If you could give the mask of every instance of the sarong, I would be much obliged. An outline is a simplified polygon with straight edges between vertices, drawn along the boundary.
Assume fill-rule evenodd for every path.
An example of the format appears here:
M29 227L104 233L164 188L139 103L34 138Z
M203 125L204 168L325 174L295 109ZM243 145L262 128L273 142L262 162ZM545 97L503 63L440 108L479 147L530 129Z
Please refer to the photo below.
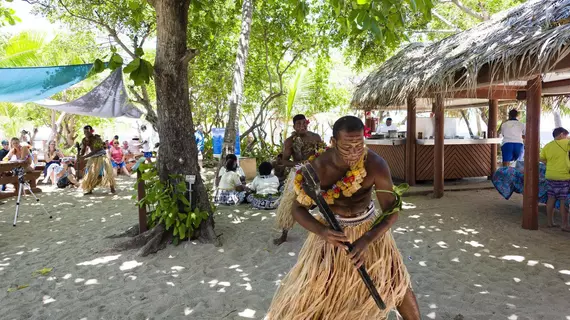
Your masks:
M287 179L280 199L276 214L276 227L280 230L288 230L292 229L295 223L295 220L292 214L292 210L294 202L297 196L294 190L294 181L296 174L296 169L291 169Z
M83 178L82 183L82 188L86 193L92 191L96 186L100 185L104 187L115 188L115 182L114 175L112 167L111 162L107 156L98 156L96 157L91 157L87 160L86 169L86 174Z
M245 198L245 192L243 191L240 192L232 190L218 190L215 195L214 198L214 203L218 205L238 205L244 202Z
M283 280L273 299L266 320L294 320L317 319L336 320L385 319L390 310L401 304L407 291L411 287L410 278L394 240L390 230L370 245L367 252L365 265L370 276L387 307L383 312L378 308L349 258L342 249L337 249L315 234L311 232L299 254L298 261ZM352 243L370 229L376 215L367 213L342 223L349 226L344 228L345 233ZM363 223L353 225L358 219L365 216ZM324 220L319 216L319 222Z
M258 196L254 194L251 194L247 196L247 202L249 202L253 208L257 209L266 210L273 210L278 207L280 199L280 195L274 195Z

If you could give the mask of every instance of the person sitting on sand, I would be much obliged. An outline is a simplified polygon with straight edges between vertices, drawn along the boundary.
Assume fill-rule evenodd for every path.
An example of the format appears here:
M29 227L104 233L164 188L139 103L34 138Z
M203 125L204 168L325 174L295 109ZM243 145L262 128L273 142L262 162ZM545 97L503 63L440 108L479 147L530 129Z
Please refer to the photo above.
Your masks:
M565 129L560 127L554 129L553 134L554 140L545 145L542 150L540 156L541 161L546 164L546 176L548 188L547 212L547 227L555 227L554 220L554 209L556 201L560 201L560 210L562 221L562 230L570 233L570 227L568 219L568 211L566 207L566 200L570 191L569 152L569 143L568 136L569 132Z
M239 166L237 156L234 154L229 154L227 155L226 156L226 165L229 160L235 161L234 162L236 163L237 167L236 171L239 175L242 182L243 183L245 183L246 178L243 169ZM221 168L216 179L216 185L219 185L221 177L226 173L226 168L225 166Z
M54 181L54 185L57 185L58 188L65 188L70 185L74 187L78 187L80 185L76 179L75 170L71 164L71 158L63 158L61 164L57 164L53 165L52 176L52 181Z
M235 205L240 204L244 201L245 197L245 190L244 183L241 181L240 176L236 171L238 167L236 161L230 158L226 163L225 172L220 179L217 191L214 200L215 204L220 205Z
M125 156L124 152L120 146L119 140L114 140L113 145L109 151L109 156L113 168L114 176L117 176L119 170L126 175L129 176L130 174L126 167Z
M272 172L273 168L270 162L262 162L259 167L259 175L255 177L251 183L247 185L247 189L254 192L248 195L247 200L252 206L253 208L260 209L266 209L271 210L278 207L280 194L278 191L279 185L279 180Z

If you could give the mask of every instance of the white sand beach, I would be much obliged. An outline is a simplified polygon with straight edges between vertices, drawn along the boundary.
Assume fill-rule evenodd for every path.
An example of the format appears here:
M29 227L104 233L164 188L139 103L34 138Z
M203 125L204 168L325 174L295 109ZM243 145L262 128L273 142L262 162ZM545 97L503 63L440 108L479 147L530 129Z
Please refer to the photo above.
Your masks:
M133 179L121 179L118 195L109 195L107 190L97 189L93 196L82 196L77 190L59 190L43 187L45 192L40 194L41 202L55 216L51 220L43 213L30 195L23 199L19 224L14 229L12 222L16 199L9 199L0 208L0 319L263 319L279 281L295 262L307 232L297 225L291 233L289 242L277 247L270 242L278 233L272 229L275 212L250 210L247 206L220 209L215 216L217 233L222 235L223 247L190 242L175 246L171 245L156 254L143 258L135 257L136 250L107 254L101 252L121 239L105 239L137 223L137 211L131 198ZM424 319L570 319L570 234L555 230L525 231L520 226L522 197L517 195L509 201L504 200L493 190L447 193L444 199L435 200L425 196L405 198L407 210L402 214L393 231L413 281ZM33 273L43 268L54 268L45 277ZM11 292L7 289L23 285L30 286Z

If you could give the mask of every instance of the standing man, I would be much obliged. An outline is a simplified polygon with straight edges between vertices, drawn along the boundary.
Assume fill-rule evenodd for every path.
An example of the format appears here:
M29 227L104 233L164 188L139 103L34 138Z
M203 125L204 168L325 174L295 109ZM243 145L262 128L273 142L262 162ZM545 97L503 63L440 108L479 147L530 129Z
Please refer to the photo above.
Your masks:
M197 145L198 151L198 159L200 163L200 167L202 167L201 163L203 159L204 145L204 136L203 129L202 125L198 125L195 134L195 140Z
M309 159L310 156L314 155L317 150L324 145L321 138L318 134L308 131L307 129L309 122L304 115L298 114L293 119L294 131L291 136L285 140L282 155L281 164L290 168L294 167ZM275 239L274 242L277 246L286 241L288 232L293 226L295 221L292 215L292 207L296 196L293 189L295 176L295 170L291 170L280 200L280 204L277 210L276 217L277 227L282 230L282 234L280 238Z
M143 151L143 155L148 163L152 163L152 159L151 144L150 139L151 141L150 132L147 131L147 129L146 125L142 124L140 128L141 128L141 138L140 144L142 147Z
M566 201L570 187L569 158L569 143L568 136L569 132L562 127L554 129L553 134L554 140L545 145L542 150L540 156L542 162L546 164L546 172L545 177L547 181L548 189L547 193L548 197L547 204L547 227L557 227L554 223L554 209L556 201L560 202L560 211L562 223L562 231L570 232L570 227L568 219L568 214L566 206Z
M392 118L387 118L385 124L381 124L378 128L376 132L379 133L387 133L392 130L398 130L397 126L393 125L392 122Z
M328 226L322 216L313 217L307 209L315 203L303 190L304 177L298 174L295 189L297 196L293 206L293 216L298 223L310 232L299 254L298 261L283 280L274 297L267 315L267 320L290 319L349 319L353 320L384 319L395 306L405 320L420 320L420 314L409 276L390 230L398 218L402 203L400 194L394 191L390 171L384 159L364 146L364 125L360 119L352 116L345 116L336 121L333 128L333 146L310 163L319 178L327 202L345 231L338 232ZM386 310L380 310L373 301L368 291L355 268L365 266L386 306ZM376 211L372 197L375 192L382 214ZM354 248L351 253L346 253L344 242L351 242Z
M517 119L519 114L517 110L514 109L509 112L509 119L501 124L498 130L498 133L503 136L503 140L501 148L503 163L503 167L509 167L511 162L519 160L523 156L524 152L525 124L522 123Z
M85 136L82 141L82 145L79 157L87 160L85 177L83 177L82 186L85 195L91 194L94 188L101 184L110 188L111 193L115 193L115 182L113 170L110 160L107 155L107 150L104 142L99 135L95 135L92 126L88 125L84 127L84 134ZM87 148L89 148L89 153L86 155Z

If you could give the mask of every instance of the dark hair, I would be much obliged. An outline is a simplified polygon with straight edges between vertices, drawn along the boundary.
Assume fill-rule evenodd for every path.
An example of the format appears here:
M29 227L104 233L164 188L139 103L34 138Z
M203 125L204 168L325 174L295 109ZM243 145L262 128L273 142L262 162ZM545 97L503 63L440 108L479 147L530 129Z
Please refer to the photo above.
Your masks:
M144 124L140 126L140 128L146 130L147 129L146 124L145 126Z
M235 160L233 161L237 162L237 156L234 154L227 154L225 159L227 160L225 161L231 160Z
M515 119L517 118L519 113L516 109L513 109L509 111L508 115L509 119Z
M570 133L566 129L562 127L558 127L553 130L553 137L555 138L559 136L560 134L564 134L568 135Z
M237 168L237 161L236 161L233 159L228 159L226 162L226 171L231 171L235 172Z
M84 128L84 130L86 130L93 131L93 127L90 125L86 125Z
M358 118L354 116L344 116L339 119L334 123L333 128L333 138L337 139L340 131L344 131L350 133L364 130L364 125L362 121Z
M115 135L114 138L114 140L119 140L119 136L117 135Z
M294 125L297 121L302 120L306 120L306 119L305 115L301 114L298 114L293 117L293 123Z
M391 119L390 117L385 120L387 121L392 121L392 117Z
M262 175L266 176L271 174L272 169L273 171L273 166L268 162L262 162L259 166L258 171L259 169L259 174Z

